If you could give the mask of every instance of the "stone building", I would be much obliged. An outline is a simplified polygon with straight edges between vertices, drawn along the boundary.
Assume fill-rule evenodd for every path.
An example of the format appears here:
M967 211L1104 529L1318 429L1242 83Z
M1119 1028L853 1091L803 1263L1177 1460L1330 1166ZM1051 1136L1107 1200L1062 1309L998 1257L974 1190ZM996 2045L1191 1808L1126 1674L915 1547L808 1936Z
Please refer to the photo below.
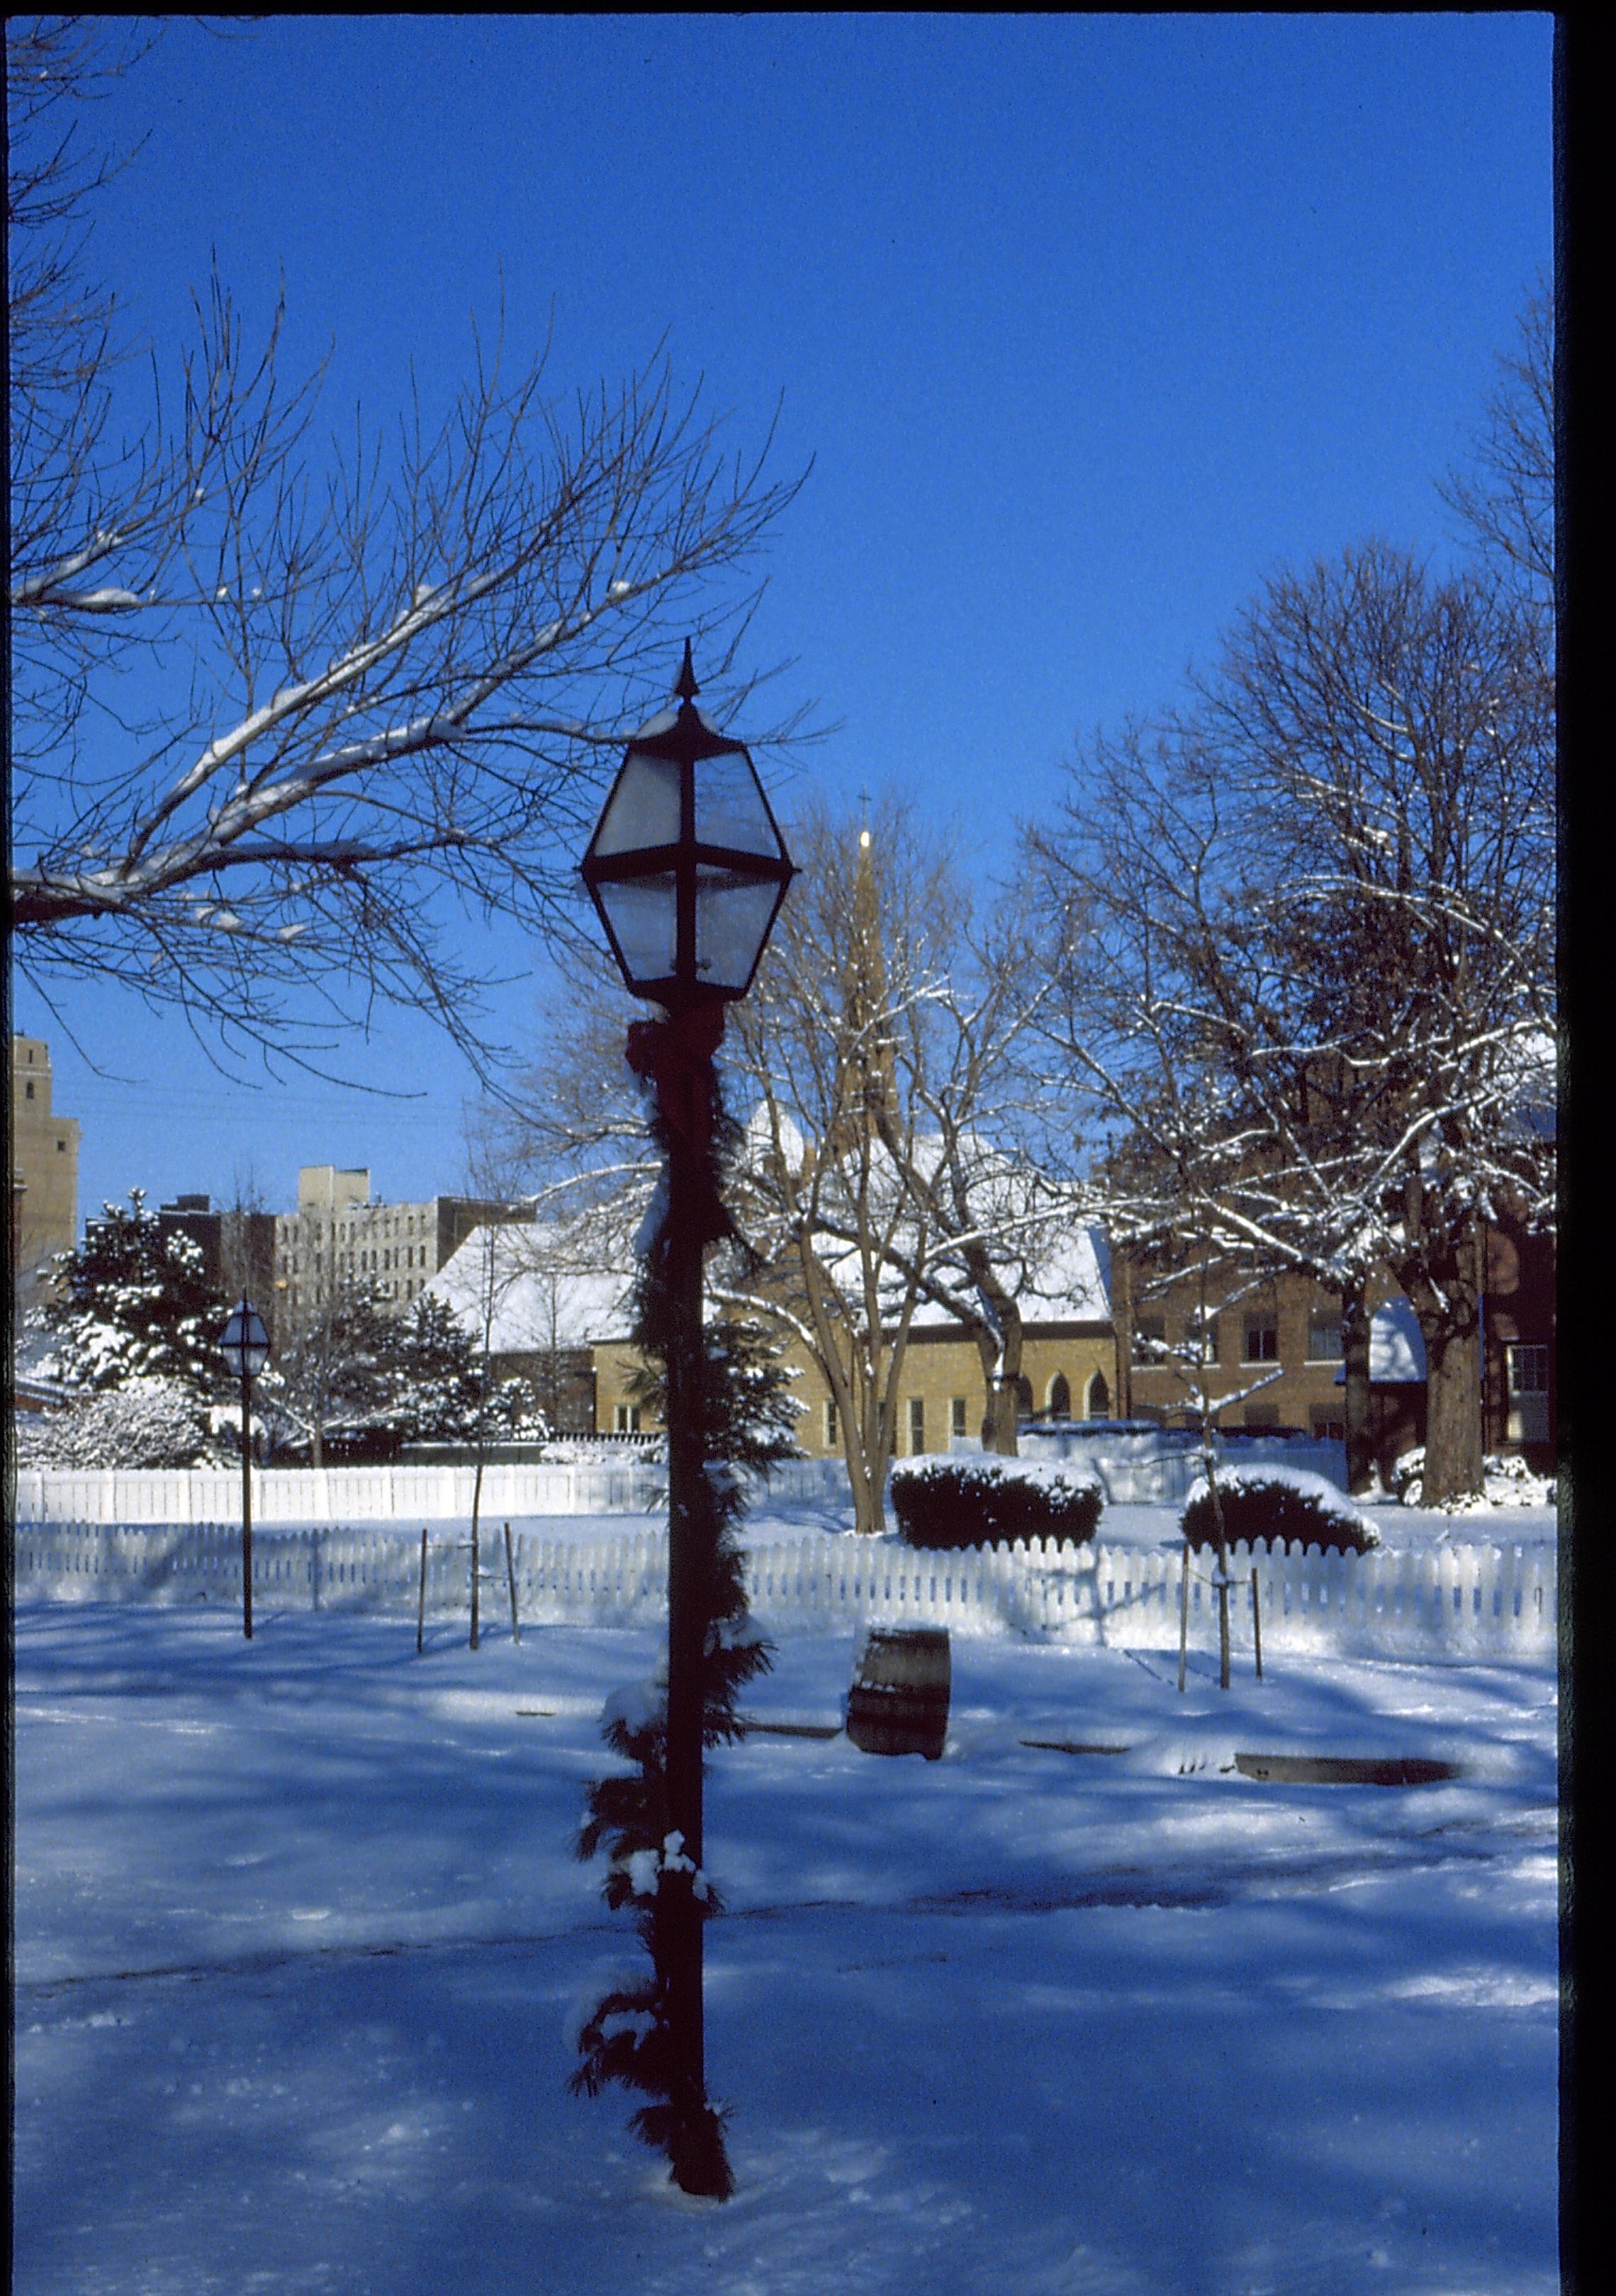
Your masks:
M43 1295L53 1256L73 1249L78 1242L78 1182L80 1128L77 1120L55 1111L53 1103L53 1077L48 1044L32 1037L12 1035L11 1086L12 1261L17 1309L23 1313Z

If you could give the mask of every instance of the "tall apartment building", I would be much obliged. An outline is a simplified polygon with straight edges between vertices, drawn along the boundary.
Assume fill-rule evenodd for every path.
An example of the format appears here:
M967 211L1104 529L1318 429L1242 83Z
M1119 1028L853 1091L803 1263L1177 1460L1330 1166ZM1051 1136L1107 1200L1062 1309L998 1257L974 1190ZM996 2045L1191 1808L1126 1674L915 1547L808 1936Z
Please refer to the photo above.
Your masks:
M326 1307L341 1295L367 1292L391 1312L406 1312L473 1228L481 1224L529 1218L530 1210L506 1203L444 1194L420 1203L371 1202L369 1172L321 1166L300 1168L297 1213L275 1216L275 1288L276 1314L294 1318Z
M234 1300L245 1293L258 1308L275 1341L275 1215L262 1211L213 1207L209 1194L182 1194L159 1207L157 1217L160 1230L184 1233L201 1251L205 1281Z
M27 1308L38 1296L51 1256L73 1248L78 1240L78 1175L80 1128L77 1120L53 1112L50 1051L45 1041L14 1034L12 1041L12 1242L18 1306Z

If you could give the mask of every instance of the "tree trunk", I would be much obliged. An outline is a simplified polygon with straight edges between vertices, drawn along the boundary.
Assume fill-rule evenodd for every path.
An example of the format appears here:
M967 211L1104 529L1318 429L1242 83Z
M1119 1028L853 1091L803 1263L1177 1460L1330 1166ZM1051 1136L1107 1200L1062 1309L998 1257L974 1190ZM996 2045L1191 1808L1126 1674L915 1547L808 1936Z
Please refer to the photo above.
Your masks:
M470 1560L471 1565L470 1598L469 1647L476 1651L480 1645L480 1496L483 1474L483 1456L480 1443L476 1460L471 1521Z
M864 1449L863 1466L867 1525L868 1535L882 1536L885 1533L884 1497L889 1468L896 1440L896 1366L889 1366L889 1379L893 1386L890 1397L882 1398L876 1380L873 1377L865 1397L861 1417Z
M1003 1339L993 1413L994 1432L991 1448L997 1455L1013 1457L1019 1454L1019 1384L1022 1362L1022 1332L1021 1315L1013 1302L1005 1300L1001 1310Z
M1112 1315L1116 1357L1116 1416L1125 1421L1133 1417L1131 1379L1134 1332L1131 1266L1126 1251L1113 1244L1111 1252Z
M1484 1488L1482 1428L1480 1230L1473 1221L1433 1267L1430 1259L1407 1288L1418 1319L1426 1356L1427 1419L1422 1502L1429 1507L1481 1494Z
M983 1365L988 1400L982 1425L983 1450L1004 1456L1018 1456L1019 1380L1021 1372L1023 1342L1021 1320L1018 1304L997 1277L987 1253L980 1245L966 1248L965 1264L979 1300L988 1304L977 1330L979 1355Z
M862 1444L856 1437L849 1423L844 1422L844 1454L849 1468L856 1532L868 1536L879 1536L884 1531L884 1512L882 1489L874 1478Z
M1364 1282L1359 1281L1343 1292L1341 1324L1344 1379L1343 1418L1349 1491L1355 1496L1369 1490L1376 1472L1370 1368L1370 1320Z
M1480 1326L1472 1303L1471 1311L1421 1323L1427 1358L1427 1423L1422 1502L1429 1507L1481 1494L1484 1487L1481 1409L1481 1357Z
M317 1421L312 1426L310 1434L311 1450L311 1465L316 1472L323 1468L323 1447L321 1426Z
M1015 1377L1006 1372L1001 1365L989 1390L988 1406L983 1426L983 1449L998 1456L1013 1456L1018 1455L1019 1397Z

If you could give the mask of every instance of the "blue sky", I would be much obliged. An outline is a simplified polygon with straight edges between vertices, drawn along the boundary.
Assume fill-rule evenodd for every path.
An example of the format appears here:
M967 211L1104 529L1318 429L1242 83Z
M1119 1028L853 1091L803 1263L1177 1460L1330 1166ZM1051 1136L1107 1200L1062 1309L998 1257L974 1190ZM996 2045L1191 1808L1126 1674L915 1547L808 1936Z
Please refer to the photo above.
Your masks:
M755 447L783 392L776 464L814 472L777 532L751 661L798 660L778 693L841 724L779 791L901 788L987 871L1008 867L1015 818L1056 803L1073 743L1096 725L1164 701L1267 573L1373 532L1440 553L1449 531L1432 482L1462 455L1522 302L1553 256L1549 15L836 16L273 18L226 38L180 19L98 115L111 138L147 141L102 204L97 259L159 348L184 334L188 299L215 258L250 324L263 324L284 278L291 369L332 351L323 409L384 420L400 406L412 361L425 394L448 396L503 294L513 352L529 353L553 322L555 386L621 377L666 336L672 362ZM62 1007L79 1046L21 988L13 1024L51 1040L59 1110L81 1120L80 1214L132 1186L229 1195L250 1174L272 1206L290 1205L300 1161L369 1165L379 1193L408 1199L460 1185L468 1070L420 1021L383 1018L350 1073L423 1095L385 1102L319 1084L224 1085L185 1037L121 1000L77 992ZM543 952L497 944L488 972L530 976ZM505 1034L526 1029L533 991L518 984L497 999Z

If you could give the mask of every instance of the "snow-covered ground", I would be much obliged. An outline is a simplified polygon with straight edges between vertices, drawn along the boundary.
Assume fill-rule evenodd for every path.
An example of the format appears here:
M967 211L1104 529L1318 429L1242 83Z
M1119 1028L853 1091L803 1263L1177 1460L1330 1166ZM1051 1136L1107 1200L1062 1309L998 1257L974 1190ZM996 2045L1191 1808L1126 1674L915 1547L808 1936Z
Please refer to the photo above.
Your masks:
M724 2207L684 2199L625 2128L630 2099L573 2100L562 2028L573 2001L636 1949L570 1851L606 1693L655 1664L652 1632L529 1628L519 1648L496 1629L477 1654L441 1627L417 1659L413 1621L261 1611L250 1645L228 1618L155 1606L21 1603L16 1628L16 2282L21 2296L241 2296L246 2291L414 2296L710 2289L723 2296L904 2291L906 2296L1292 2296L1420 2290L1527 2296L1555 2287L1555 1684L1550 1669L1270 1660L1261 1685L1241 1654L1230 1694L1199 1653L1184 1697L1164 1655L955 1639L949 1748L939 1763L864 1757L843 1739L759 1734L712 1760L707 1858L728 1907L708 1932L709 2080L726 2106L738 2196ZM791 1637L745 1705L759 1720L834 1726L853 1666L850 1634ZM1237 1751L1429 1755L1463 1765L1453 1783L1412 1789L1259 1784L1232 1768ZM1103 1529L1153 1539L1172 1535L1163 1511L1112 1509ZM1428 1535L1543 1538L1513 1518ZM1025 1739L1120 1750L1065 1754Z

